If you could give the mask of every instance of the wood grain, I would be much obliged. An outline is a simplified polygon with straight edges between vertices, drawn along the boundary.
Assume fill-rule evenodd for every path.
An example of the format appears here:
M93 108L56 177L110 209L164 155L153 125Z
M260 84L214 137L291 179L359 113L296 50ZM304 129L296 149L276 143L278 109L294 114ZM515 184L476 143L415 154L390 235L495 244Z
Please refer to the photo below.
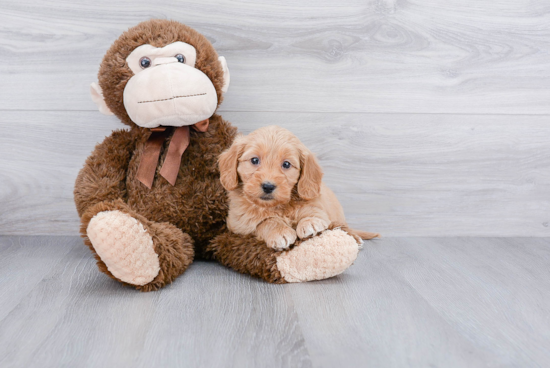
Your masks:
M550 321L547 317L550 310L550 294L546 291L550 286L548 277L550 260L550 239L529 240L525 239L489 239L452 238L442 239L402 240L402 257L396 258L394 254L382 250L387 261L451 326L465 336L475 345L490 350L497 342L504 352L492 358L495 364L500 366L513 365L513 361L524 360L523 366L543 366L550 362L550 351L546 340L535 331L550 331ZM445 301L453 301L452 305ZM538 262L532 262L536 257Z
M352 226L378 231L387 236L460 236L549 236L550 180L550 126L545 116L399 114L254 113L234 112L223 115L245 133L266 125L276 124L291 129L317 154L325 171L325 181L336 193L343 205ZM94 146L114 129L123 127L116 119L103 116L96 112L69 112L4 112L0 118L0 124L19 128L6 130L0 138L0 205L0 234L44 234L77 235L79 226L72 196L75 177Z
M550 250L550 239L486 238L447 238L384 239L368 243L354 266L338 278L312 284L299 284L290 286L308 349L315 366L368 366L391 367L414 366L475 367L492 366L546 366L550 360L548 333L550 305L548 298Z
M401 255L401 239L392 238L368 243L353 267L339 277L310 284L298 284L289 286L297 311L308 349L316 367L405 367L463 367L480 366L474 362L492 361L494 353L475 345L464 336L456 332L408 282L392 270L376 250L380 248L397 257ZM444 300L445 306L450 301Z
M197 262L171 285L157 292L143 293L122 286L99 272L89 251L78 237L5 237L0 237L1 290L9 288L0 301L0 367L58 367L62 366L119 367L181 366L192 367L397 367L408 366L481 367L494 366L533 367L546 366L550 360L549 345L550 281L550 238L387 238L368 242L353 266L342 275L324 281L300 284L272 285L238 274L215 263ZM38 259L48 260L40 265Z
M219 52L227 58L232 75L230 90L221 111L370 112L550 114L550 80L550 6L547 1L515 0L498 1L452 0L443 3L429 0L397 1L393 0L295 1L250 1L238 3L215 0L193 0L182 3L171 0L133 2L101 0L86 4L63 1L4 0L0 12L0 53L3 63L1 71L0 110L94 110L89 95L89 84L95 80L100 61L110 44L127 28L149 18L169 18L184 22L196 28L210 39Z
M36 251L37 247L52 252L52 244L57 237L14 239L25 246L17 248L11 247L7 254L12 257L12 264L22 270L12 278L12 284L24 289L31 287L33 292L17 301L16 307L0 304L0 336L0 367L109 366L126 367L175 366L202 367L220 367L227 366L254 367L268 365L280 367L310 367L311 364L289 295L281 285L270 285L241 275L213 263L199 262L173 284L160 292L142 293L124 287L98 272L90 252L78 237L72 237L66 257L59 257L57 267L51 267L40 283L29 284L24 274L30 271L26 256L29 249ZM3 242L15 241L4 237ZM8 306L11 311L3 313Z
M6 318L14 307L34 289L54 267L59 267L63 257L67 254L74 245L75 241L74 237L70 238L64 237L49 237L41 238L27 237L25 238L0 236L0 320ZM39 246L31 247L25 246L28 244L39 244Z

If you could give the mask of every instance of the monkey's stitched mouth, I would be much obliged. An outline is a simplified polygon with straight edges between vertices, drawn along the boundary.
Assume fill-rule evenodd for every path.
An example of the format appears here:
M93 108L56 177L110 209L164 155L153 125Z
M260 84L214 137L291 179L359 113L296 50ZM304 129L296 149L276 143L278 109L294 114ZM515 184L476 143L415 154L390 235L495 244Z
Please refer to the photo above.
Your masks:
M174 96L170 98L160 99L156 100L144 101L139 101L136 103L148 103L164 101L173 100L173 99L189 97L202 96L208 94L206 93L202 93L198 94L186 95L178 96Z

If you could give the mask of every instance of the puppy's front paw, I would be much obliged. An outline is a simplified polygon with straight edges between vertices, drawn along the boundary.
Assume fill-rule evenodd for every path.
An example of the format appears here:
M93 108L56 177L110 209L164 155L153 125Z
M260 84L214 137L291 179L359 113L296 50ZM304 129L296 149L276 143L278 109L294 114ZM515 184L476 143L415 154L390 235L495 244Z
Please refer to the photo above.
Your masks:
M316 235L316 234L325 230L329 227L329 223L321 218L313 217L302 218L298 224L296 230L297 236L301 239Z
M296 233L293 228L287 227L279 228L277 232L272 232L265 240L266 244L273 249L278 251L283 250L288 248L295 242L297 237Z

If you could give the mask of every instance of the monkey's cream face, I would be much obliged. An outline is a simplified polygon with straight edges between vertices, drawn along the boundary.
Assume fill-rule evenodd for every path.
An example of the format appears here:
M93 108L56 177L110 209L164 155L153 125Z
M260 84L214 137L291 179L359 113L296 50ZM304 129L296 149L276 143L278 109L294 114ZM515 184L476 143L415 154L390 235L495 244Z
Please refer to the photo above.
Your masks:
M124 105L128 114L134 123L142 127L151 128L161 126L180 126L191 125L208 118L213 114L217 106L217 94L214 86L208 77L195 67L196 51L194 47L183 42L176 42L161 48L157 48L147 44L137 48L127 57L126 62L135 75L128 82L124 90Z
M129 117L136 125L147 128L154 128L160 126L184 126L191 125L211 117L216 110L218 101L215 87L207 75L195 67L196 57L196 50L192 45L178 41L160 48L147 44L138 47L126 58L126 62L134 75L128 80L123 93L123 103ZM101 112L111 113L103 100L102 91L95 82L92 86L92 97L99 107ZM224 72L224 85L221 92L226 92L229 82L229 72L224 58L220 56L219 60Z

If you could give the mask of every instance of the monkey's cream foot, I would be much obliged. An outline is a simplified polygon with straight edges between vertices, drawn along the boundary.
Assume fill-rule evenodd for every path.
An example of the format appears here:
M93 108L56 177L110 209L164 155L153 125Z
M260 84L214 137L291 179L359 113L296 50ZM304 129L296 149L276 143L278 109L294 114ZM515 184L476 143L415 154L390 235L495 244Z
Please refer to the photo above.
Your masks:
M329 227L329 223L321 218L315 217L306 217L299 221L296 230L297 236L301 239L316 235L316 234L321 232L325 230Z
M326 231L319 235L303 242L289 251L284 252L277 256L277 268L286 282L300 282L326 279L337 275L343 272L350 267L357 257L359 249L356 240L347 233L339 229L335 229Z
M159 256L155 253L152 237L144 228L142 223L128 214L117 210L100 212L93 217L88 224L86 232L97 254L106 265L110 273L121 281L137 286L141 286L150 283L160 272Z

